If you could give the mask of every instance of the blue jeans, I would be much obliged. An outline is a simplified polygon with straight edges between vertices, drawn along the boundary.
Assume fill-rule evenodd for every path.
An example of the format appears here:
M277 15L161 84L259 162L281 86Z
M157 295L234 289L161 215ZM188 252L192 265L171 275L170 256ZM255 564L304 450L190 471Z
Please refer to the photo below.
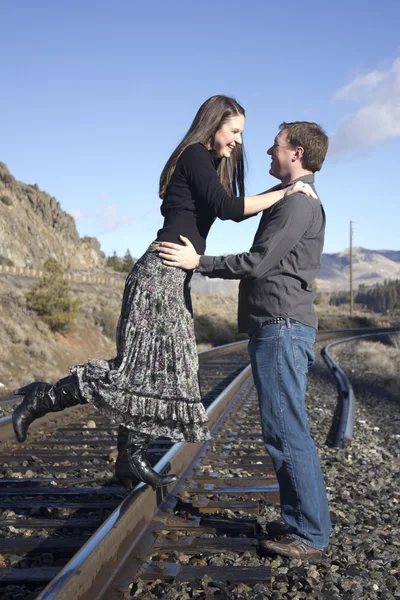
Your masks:
M313 328L287 319L284 323L263 326L251 335L248 348L251 361L254 380L258 394L262 428L265 446L272 459L280 489L280 500L282 517L290 529L288 535L302 541L311 547L323 550L328 544L331 523L325 486L316 449L310 434L305 406L307 379L307 373L314 361L313 345L317 331Z

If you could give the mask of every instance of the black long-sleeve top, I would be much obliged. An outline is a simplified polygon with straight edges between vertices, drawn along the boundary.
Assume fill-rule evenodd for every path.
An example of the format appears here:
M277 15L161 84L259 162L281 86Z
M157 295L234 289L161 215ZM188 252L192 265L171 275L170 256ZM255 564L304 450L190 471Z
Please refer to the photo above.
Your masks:
M198 254L205 254L205 241L212 224L216 218L238 222L244 219L244 197L230 196L221 184L217 170L220 161L214 150L207 150L205 146L200 143L195 143L185 149L178 160L177 164L166 191L161 207L161 212L164 217L163 227L158 231L156 241L167 241L182 244L179 235L187 237L193 244Z

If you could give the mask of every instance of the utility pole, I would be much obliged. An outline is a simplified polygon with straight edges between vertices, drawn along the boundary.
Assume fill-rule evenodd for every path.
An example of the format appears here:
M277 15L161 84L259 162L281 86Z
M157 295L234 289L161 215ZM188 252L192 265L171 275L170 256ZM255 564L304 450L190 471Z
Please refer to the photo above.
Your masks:
M353 232L354 234L353 227L353 223L350 219L350 242L349 257L350 265L349 263L350 275L350 316L353 316L354 308L353 284L353 259L352 244Z

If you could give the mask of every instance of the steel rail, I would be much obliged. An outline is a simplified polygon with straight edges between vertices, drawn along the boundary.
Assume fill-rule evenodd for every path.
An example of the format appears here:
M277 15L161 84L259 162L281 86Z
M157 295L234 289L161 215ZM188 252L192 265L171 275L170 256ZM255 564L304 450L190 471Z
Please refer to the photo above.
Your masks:
M0 428L7 425L7 424L11 423L12 418L11 415L6 415L8 416L2 417L0 419Z
M156 512L165 490L159 489L156 495L150 487L141 482L129 495L70 561L39 595L37 600L69 600L74 597L83 600L94 600L101 597L102 591L113 578L114 574L122 567L124 558L137 543ZM154 467L157 472L162 473L172 470L180 476L204 449L208 442L200 444L191 444L184 441L175 444ZM234 396L251 374L251 368L249 364L227 387L207 409L210 431L215 428L229 406Z
M204 350L198 353L198 358L199 362L212 358L216 356L228 354L245 347L248 343L248 339L246 339L241 341L235 342L228 344L219 346L206 350Z
M352 341L385 336L399 332L400 328L387 328L378 332L355 335L338 341L334 341L330 343L321 350L321 354L324 360L336 381L338 389L338 400L334 418L327 440L327 444L332 447L343 448L352 441L353 436L355 413L355 398L353 389L350 381L347 375L343 369L333 358L329 351L335 346Z
M19 400L17 399L19 398L12 397L8 397L6 398L0 399L0 408L9 404L14 403Z

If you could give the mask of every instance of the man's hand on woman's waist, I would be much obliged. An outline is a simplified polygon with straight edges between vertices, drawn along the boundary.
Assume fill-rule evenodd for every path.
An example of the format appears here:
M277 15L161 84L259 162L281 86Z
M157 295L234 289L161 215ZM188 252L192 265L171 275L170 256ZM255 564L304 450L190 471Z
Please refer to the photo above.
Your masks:
M160 243L158 253L164 264L168 266L179 267L186 270L198 270L199 266L200 258L190 240L180 234L180 238L184 245L180 245L170 242L164 242Z

